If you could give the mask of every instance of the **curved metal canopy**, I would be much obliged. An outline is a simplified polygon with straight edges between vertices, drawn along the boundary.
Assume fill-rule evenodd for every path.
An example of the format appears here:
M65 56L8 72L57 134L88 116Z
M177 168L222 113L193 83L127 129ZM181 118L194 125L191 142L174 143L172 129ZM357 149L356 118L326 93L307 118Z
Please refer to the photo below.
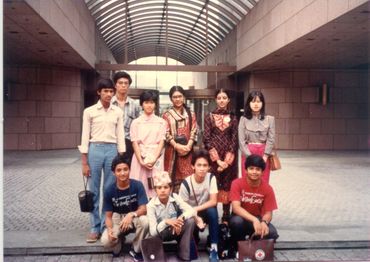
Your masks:
M129 62L148 56L167 56L188 65L195 65L200 63L226 36L237 24L256 4L259 0L85 0L88 7L103 37L118 63Z

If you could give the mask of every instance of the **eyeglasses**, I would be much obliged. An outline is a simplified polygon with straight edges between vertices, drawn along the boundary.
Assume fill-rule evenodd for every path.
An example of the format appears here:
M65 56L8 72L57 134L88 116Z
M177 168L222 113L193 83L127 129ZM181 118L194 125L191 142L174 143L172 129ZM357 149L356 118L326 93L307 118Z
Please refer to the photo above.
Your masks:
M176 95L171 97L173 98L171 99L180 99L184 97L183 95Z

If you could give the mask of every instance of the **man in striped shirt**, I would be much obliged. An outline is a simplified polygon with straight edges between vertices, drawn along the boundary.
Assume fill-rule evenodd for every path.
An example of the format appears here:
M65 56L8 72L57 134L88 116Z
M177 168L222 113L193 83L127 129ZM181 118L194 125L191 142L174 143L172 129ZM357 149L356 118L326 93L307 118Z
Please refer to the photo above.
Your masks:
M115 85L116 95L112 98L111 103L121 108L123 112L124 120L124 126L126 149L126 153L132 157L134 152L132 146L130 135L130 127L133 120L140 116L141 108L135 100L128 96L128 90L132 82L130 75L125 72L121 71L114 74L113 80Z

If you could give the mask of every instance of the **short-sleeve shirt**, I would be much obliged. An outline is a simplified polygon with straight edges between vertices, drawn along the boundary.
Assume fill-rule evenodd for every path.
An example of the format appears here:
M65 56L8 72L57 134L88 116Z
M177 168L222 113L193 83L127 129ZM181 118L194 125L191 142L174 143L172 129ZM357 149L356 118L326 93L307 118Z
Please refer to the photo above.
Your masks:
M255 216L263 216L266 212L271 211L277 209L277 204L274 192L271 186L262 180L261 183L258 187L251 187L247 182L245 177L241 178L235 179L232 183L230 193L230 201L240 201L241 207L250 213Z
M217 194L218 192L216 177L210 173L207 173L203 182L202 183L198 183L195 181L194 174L186 178L186 182L183 181L180 187L179 194L182 199L190 205L193 206L197 206L193 191L192 192L191 182L192 182L194 189L195 194L198 202L198 205L201 205L208 201L210 197L210 194ZM189 187L189 191L184 184L185 183L187 183Z
M130 185L128 189L122 190L119 189L116 184L112 184L105 192L104 197L105 210L115 212L113 213L125 214L136 211L140 205L146 205L148 202L147 196L143 185L141 182L130 178Z

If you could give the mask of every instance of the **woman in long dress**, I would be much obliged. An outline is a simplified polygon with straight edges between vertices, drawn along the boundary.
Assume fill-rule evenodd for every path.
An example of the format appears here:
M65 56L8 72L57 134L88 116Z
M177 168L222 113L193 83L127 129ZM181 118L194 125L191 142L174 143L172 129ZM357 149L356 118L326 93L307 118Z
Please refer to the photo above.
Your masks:
M166 123L162 118L155 115L155 111L157 98L157 94L149 90L143 92L140 96L140 104L143 110L143 114L134 120L133 121L130 128L130 134L134 152L131 164L130 178L138 180L142 182L148 196L151 197L155 196L155 192L152 183L153 176L158 172L163 172L163 152L166 130Z
M174 192L178 193L179 188L183 179L192 174L193 172L191 164L191 153L193 149L193 146L196 141L197 130L197 126L195 114L185 105L185 94L184 89L180 86L174 86L169 90L169 95L173 106L162 115L167 124L166 140L167 144L165 151L164 164L164 170L169 172L172 180Z
M237 152L238 142L237 138L238 134L238 124L237 117L229 110L230 96L227 90L221 89L216 91L216 100L217 108L205 117L204 130L204 146L209 151L212 163L211 164L211 172L216 175L219 192L218 193L218 202L223 203L223 213L222 220L227 222L230 215L230 204L228 196L232 182L237 176Z
M266 167L261 178L268 183L270 175L270 167L268 159L272 152L275 141L275 118L269 115L265 115L265 100L261 91L252 91L249 95L245 104L244 111L244 116L242 116L239 122L238 132L239 138L239 147L242 153L242 159L241 164L242 170L242 174L245 175L245 171L244 166L245 158L252 154L257 154L261 156L266 163Z

